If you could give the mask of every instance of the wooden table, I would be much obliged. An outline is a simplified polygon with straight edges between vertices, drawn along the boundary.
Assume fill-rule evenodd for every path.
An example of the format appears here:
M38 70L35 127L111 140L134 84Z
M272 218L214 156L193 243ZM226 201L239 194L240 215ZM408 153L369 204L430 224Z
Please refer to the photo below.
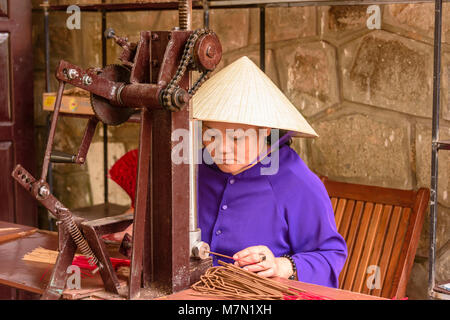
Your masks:
M41 294L44 292L46 286L49 281L53 265L51 264L27 261L21 260L24 255L39 247L51 250L57 250L58 246L58 242L57 233L40 230L36 230L32 234L11 240L0 242L0 284L34 293ZM83 273L81 276L81 290L64 290L63 294L63 298L68 299L79 299L84 298L97 291L103 291L103 283L99 273L92 276ZM125 285L126 279L120 279L121 283ZM24 227L26 226L15 225L10 227ZM2 228L4 223L0 221L0 228Z
M332 288L291 280L284 279L280 278L273 278L282 283L291 285L301 290L305 290L309 293L314 294L331 299L336 300L387 300L384 298L362 294L344 290ZM191 289L186 289L188 290L181 291L177 293L159 298L163 300L203 300L214 299L214 297L206 296L198 296L198 293Z
M53 250L57 250L58 242L56 233L39 230L35 230L35 232L24 236L7 241L0 242L0 284L20 289L39 294L42 294L49 280L53 265L42 263L21 260L23 256L38 247ZM105 292L100 275L98 273L92 277L84 276L81 280L81 286L82 290L65 290L63 294L63 298L68 299L83 299L87 298L98 299L125 299L123 297ZM338 300L378 300L383 298L332 288L279 278L277 280L283 283L287 283L300 289L308 291L310 293ZM187 289L176 293L158 298L160 300L196 300L219 299L218 297L204 296L195 296L191 294L196 293L191 289ZM126 280L121 277L121 283L124 288L123 292L127 292L126 287ZM24 226L14 225L9 227L30 228ZM0 221L0 228L5 227ZM114 257L114 251L110 253ZM145 293L141 297L145 299Z

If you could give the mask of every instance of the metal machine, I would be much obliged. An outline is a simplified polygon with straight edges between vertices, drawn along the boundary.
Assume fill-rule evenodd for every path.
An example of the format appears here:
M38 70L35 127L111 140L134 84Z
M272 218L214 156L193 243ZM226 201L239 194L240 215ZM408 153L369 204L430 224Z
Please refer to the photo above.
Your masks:
M197 280L212 263L206 252L210 247L202 242L196 220L195 169L194 153L190 152L190 163L175 164L171 160L171 151L174 144L170 136L174 129L189 129L192 148L194 144L192 132L194 128L190 115L191 110L190 99L219 63L222 55L221 43L215 33L208 29L190 30L192 1L180 1L179 10L180 26L170 31L142 31L138 43L130 43L127 39L116 36L113 30L107 30L107 37L113 39L124 49L119 59L121 64L97 68L83 69L61 59L56 71L59 86L40 178L35 178L24 168L19 163L12 173L13 178L58 219L59 233L59 255L42 299L57 299L61 297L67 278L66 268L71 264L77 248L88 257L91 264L97 265L106 290L118 294L122 291L101 235L122 231L134 222L133 229L131 264L127 295L129 299L150 298L184 289ZM88 221L75 215L51 194L46 178L49 162L84 164L98 121L110 125L118 125L127 121L135 112L140 114L139 150L135 208L134 213ZM94 115L89 120L77 154L70 154L52 149L65 83L90 91ZM191 73L195 70L201 73L200 78L192 85Z

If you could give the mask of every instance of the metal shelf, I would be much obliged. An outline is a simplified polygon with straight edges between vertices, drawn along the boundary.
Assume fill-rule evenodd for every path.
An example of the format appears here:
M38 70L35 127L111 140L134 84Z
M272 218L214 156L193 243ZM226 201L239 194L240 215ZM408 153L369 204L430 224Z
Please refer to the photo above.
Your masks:
M437 148L440 150L450 150L450 140L446 141L439 141L437 144Z
M430 294L432 298L446 300L450 300L450 292L442 288L440 288L437 284L433 289L432 293Z
M203 9L205 5L212 9L239 8L255 8L263 6L268 7L281 7L312 6L365 5L379 4L377 5L390 4L400 4L405 3L409 4L430 3L434 3L434 0L333 0L318 0L314 1L308 0L223 0L214 0L206 1L194 0L192 3L192 9ZM178 1L161 1L155 0L153 1L147 1L136 3L93 4L78 5L81 11L94 12L102 11L113 12L141 11L154 10L178 10ZM69 5L48 5L42 4L41 7L46 7L48 11L66 11ZM449 0L445 0L442 2L448 2Z
M116 12L137 11L160 10L178 10L178 1L167 1L163 2L154 0L156 1L148 1L136 3L125 3L103 4L90 4L78 5L81 11L91 11L95 12L99 11ZM49 11L65 11L70 5L47 5L44 4L40 6L45 8ZM193 8L202 9L203 7L201 1L193 1Z

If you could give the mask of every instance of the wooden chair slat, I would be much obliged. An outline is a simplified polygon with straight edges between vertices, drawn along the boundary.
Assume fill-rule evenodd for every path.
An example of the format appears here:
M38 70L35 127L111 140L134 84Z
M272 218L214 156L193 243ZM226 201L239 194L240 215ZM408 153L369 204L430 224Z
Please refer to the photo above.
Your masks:
M380 267L380 281L381 285L380 289L376 288L371 291L371 294L377 296L381 296L381 290L384 286L387 272L389 265L389 260L390 260L396 235L401 218L401 214L402 208L397 206L393 210L388 228L388 230L385 241L387 245L383 249L379 265Z
M338 226L338 231L342 236L345 239L347 239L348 232L351 224L353 215L354 215L355 205L355 201L353 200L349 200L345 209L342 220L339 227Z
M354 246L352 252L352 254L346 276L344 282L344 290L351 290L354 282L359 262L362 255L364 244L367 234L371 217L373 211L374 205L373 203L367 202L365 206L361 221Z
M361 201L357 201L353 213L352 220L352 224L351 224L348 232L348 236L345 238L347 246L348 256L343 268L340 274L339 279L339 285L342 290L344 287L344 281L347 273L353 250L353 247L355 242L356 236L361 219L364 208L365 203Z
M369 262L369 266L374 266L378 267L378 271L375 269L371 271L372 273L366 273L364 280L366 284L363 288L362 293L369 294L372 288L367 285L368 278L376 272L379 273L374 276L379 277L377 282L377 279L373 279L370 284L373 285L379 284L381 287L381 275L379 265L380 260L382 251L386 242L385 242L388 232L388 228L391 215L393 207L390 205L384 205L383 209L378 227L376 232L376 236L373 251L370 258Z
M393 285L395 270L396 270L403 245L405 236L408 228L409 221L411 210L411 208L405 208L402 213L400 220L399 227L396 236L393 249L392 254L384 283L384 286L380 289L382 290L381 297L392 298L391 294L391 290Z
M333 212L336 212L337 202L338 202L338 198L334 197L333 197L331 198L330 198L333 210Z
M334 211L335 213L335 219L337 228L338 230L343 216L343 215L347 202L347 200L345 199L339 199L338 202L336 210Z
M367 236L364 243L362 255L360 259L357 267L357 271L355 281L352 288L352 291L357 292L362 292L364 286L366 286L364 280L367 273L367 269L369 265L369 260L372 253L373 248L375 244L376 232L377 231L383 209L383 204L375 204L375 205L369 225L368 229Z

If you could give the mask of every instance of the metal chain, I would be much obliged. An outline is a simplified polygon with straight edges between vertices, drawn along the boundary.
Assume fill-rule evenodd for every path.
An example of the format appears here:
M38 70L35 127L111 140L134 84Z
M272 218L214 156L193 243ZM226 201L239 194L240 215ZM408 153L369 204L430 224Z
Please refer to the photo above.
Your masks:
M181 80L184 75L190 64L194 64L193 49L198 38L203 35L208 34L214 34L214 32L208 29L202 28L203 29L198 29L193 32L188 39L185 46L184 51L175 75L164 90L162 94L162 102L164 107L171 111L178 111L179 109L172 104L171 98L173 93L179 86L178 84ZM198 89L207 79L211 71L205 71L195 83L192 88L188 89L188 94L192 97Z

